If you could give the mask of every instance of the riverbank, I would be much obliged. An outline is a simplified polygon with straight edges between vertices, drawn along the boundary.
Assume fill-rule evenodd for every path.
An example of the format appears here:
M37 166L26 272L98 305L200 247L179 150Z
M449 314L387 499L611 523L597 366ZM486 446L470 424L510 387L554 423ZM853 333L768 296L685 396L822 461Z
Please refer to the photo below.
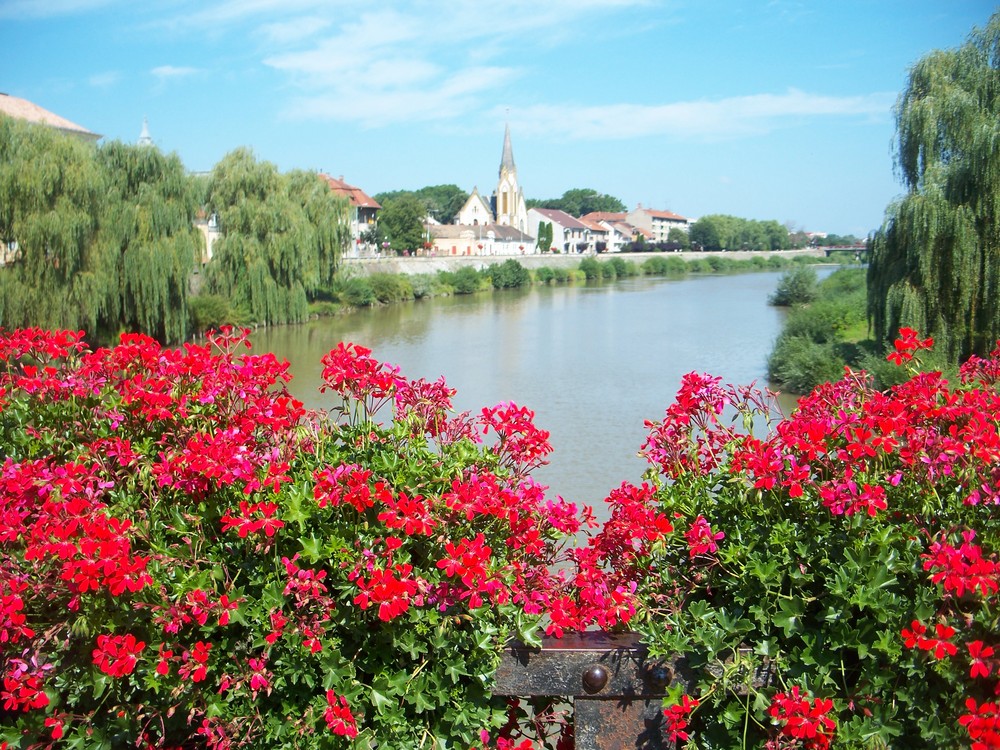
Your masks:
M787 251L761 251L701 252L689 251L678 253L653 252L645 253L621 253L596 255L584 254L539 254L508 256L431 256L372 258L342 258L342 267L357 275L370 275L378 273L395 274L410 276L443 272L455 272L463 268L470 268L481 271L491 266L513 259L529 270L545 267L551 268L576 269L584 259L593 258L603 262L617 257L640 265L649 258L679 258L685 261L693 261L715 257L735 261L747 261L757 258L767 259L774 257L790 260L800 257L826 257L824 249L807 248Z

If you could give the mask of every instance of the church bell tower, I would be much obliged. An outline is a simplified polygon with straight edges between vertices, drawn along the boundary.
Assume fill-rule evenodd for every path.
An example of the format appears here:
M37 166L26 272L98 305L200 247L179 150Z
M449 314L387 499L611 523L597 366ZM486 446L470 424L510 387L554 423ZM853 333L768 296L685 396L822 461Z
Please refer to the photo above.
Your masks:
M516 166L514 160L511 142L509 124L506 124L505 131L502 156L500 165L497 189L493 197L496 223L502 225L509 225L522 232L527 232L527 211L523 193L518 183Z

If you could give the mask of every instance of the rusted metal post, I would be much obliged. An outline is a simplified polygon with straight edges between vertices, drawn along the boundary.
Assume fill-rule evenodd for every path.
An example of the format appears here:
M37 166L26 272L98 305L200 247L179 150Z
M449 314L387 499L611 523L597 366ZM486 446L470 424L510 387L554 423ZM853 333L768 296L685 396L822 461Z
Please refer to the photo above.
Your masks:
M499 695L529 697L568 697L574 701L574 735L577 750L676 750L676 745L663 736L662 701L669 687L677 685L689 694L696 689L698 674L690 668L686 658L651 660L637 633L584 632L559 638L544 638L540 649L513 642L506 648L496 675L495 693ZM752 652L741 648L731 659L702 667L697 673L713 676L734 694L746 695L749 690L763 689L773 684L774 672L771 661L746 659ZM726 678L727 663L745 665L731 670Z
M576 750L673 750L674 744L663 737L662 700L669 684L678 678L672 664L647 660L647 651L635 633L615 634L587 632L567 635L561 639L545 638L541 648L531 648L515 642L506 649L496 676L495 694L514 696L566 696L574 701L574 735Z

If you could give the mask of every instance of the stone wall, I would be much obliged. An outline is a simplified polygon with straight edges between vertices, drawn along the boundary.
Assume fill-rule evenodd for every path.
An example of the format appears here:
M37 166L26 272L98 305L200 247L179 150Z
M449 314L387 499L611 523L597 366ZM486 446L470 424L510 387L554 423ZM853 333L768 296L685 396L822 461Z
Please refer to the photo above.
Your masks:
M357 274L387 273L407 275L434 274L440 271L455 271L463 267L470 266L478 270L502 263L512 258L528 269L543 267L572 269L577 267L583 258L592 256L576 254L534 254L514 256L475 256L386 258L376 259L344 258L343 268ZM725 257L734 260L746 260L756 256L767 258L773 255L788 257L802 255L822 257L826 254L821 248L784 251L763 251L759 252L739 251L725 252ZM640 264L650 257L665 253L624 253L597 256L598 260L607 260L612 257L619 257ZM684 252L675 254L687 261L719 254L710 252Z

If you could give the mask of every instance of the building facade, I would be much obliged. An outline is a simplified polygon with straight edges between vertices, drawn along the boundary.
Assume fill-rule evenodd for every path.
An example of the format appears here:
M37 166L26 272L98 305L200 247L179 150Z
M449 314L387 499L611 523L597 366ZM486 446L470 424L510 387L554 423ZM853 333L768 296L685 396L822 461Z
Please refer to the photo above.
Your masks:
M362 190L345 182L342 176L335 178L321 173L320 177L330 186L331 192L348 200L349 206L349 224L351 241L348 253L349 257L357 257L374 252L375 248L365 242L365 233L376 225L378 213L381 209L381 205Z

